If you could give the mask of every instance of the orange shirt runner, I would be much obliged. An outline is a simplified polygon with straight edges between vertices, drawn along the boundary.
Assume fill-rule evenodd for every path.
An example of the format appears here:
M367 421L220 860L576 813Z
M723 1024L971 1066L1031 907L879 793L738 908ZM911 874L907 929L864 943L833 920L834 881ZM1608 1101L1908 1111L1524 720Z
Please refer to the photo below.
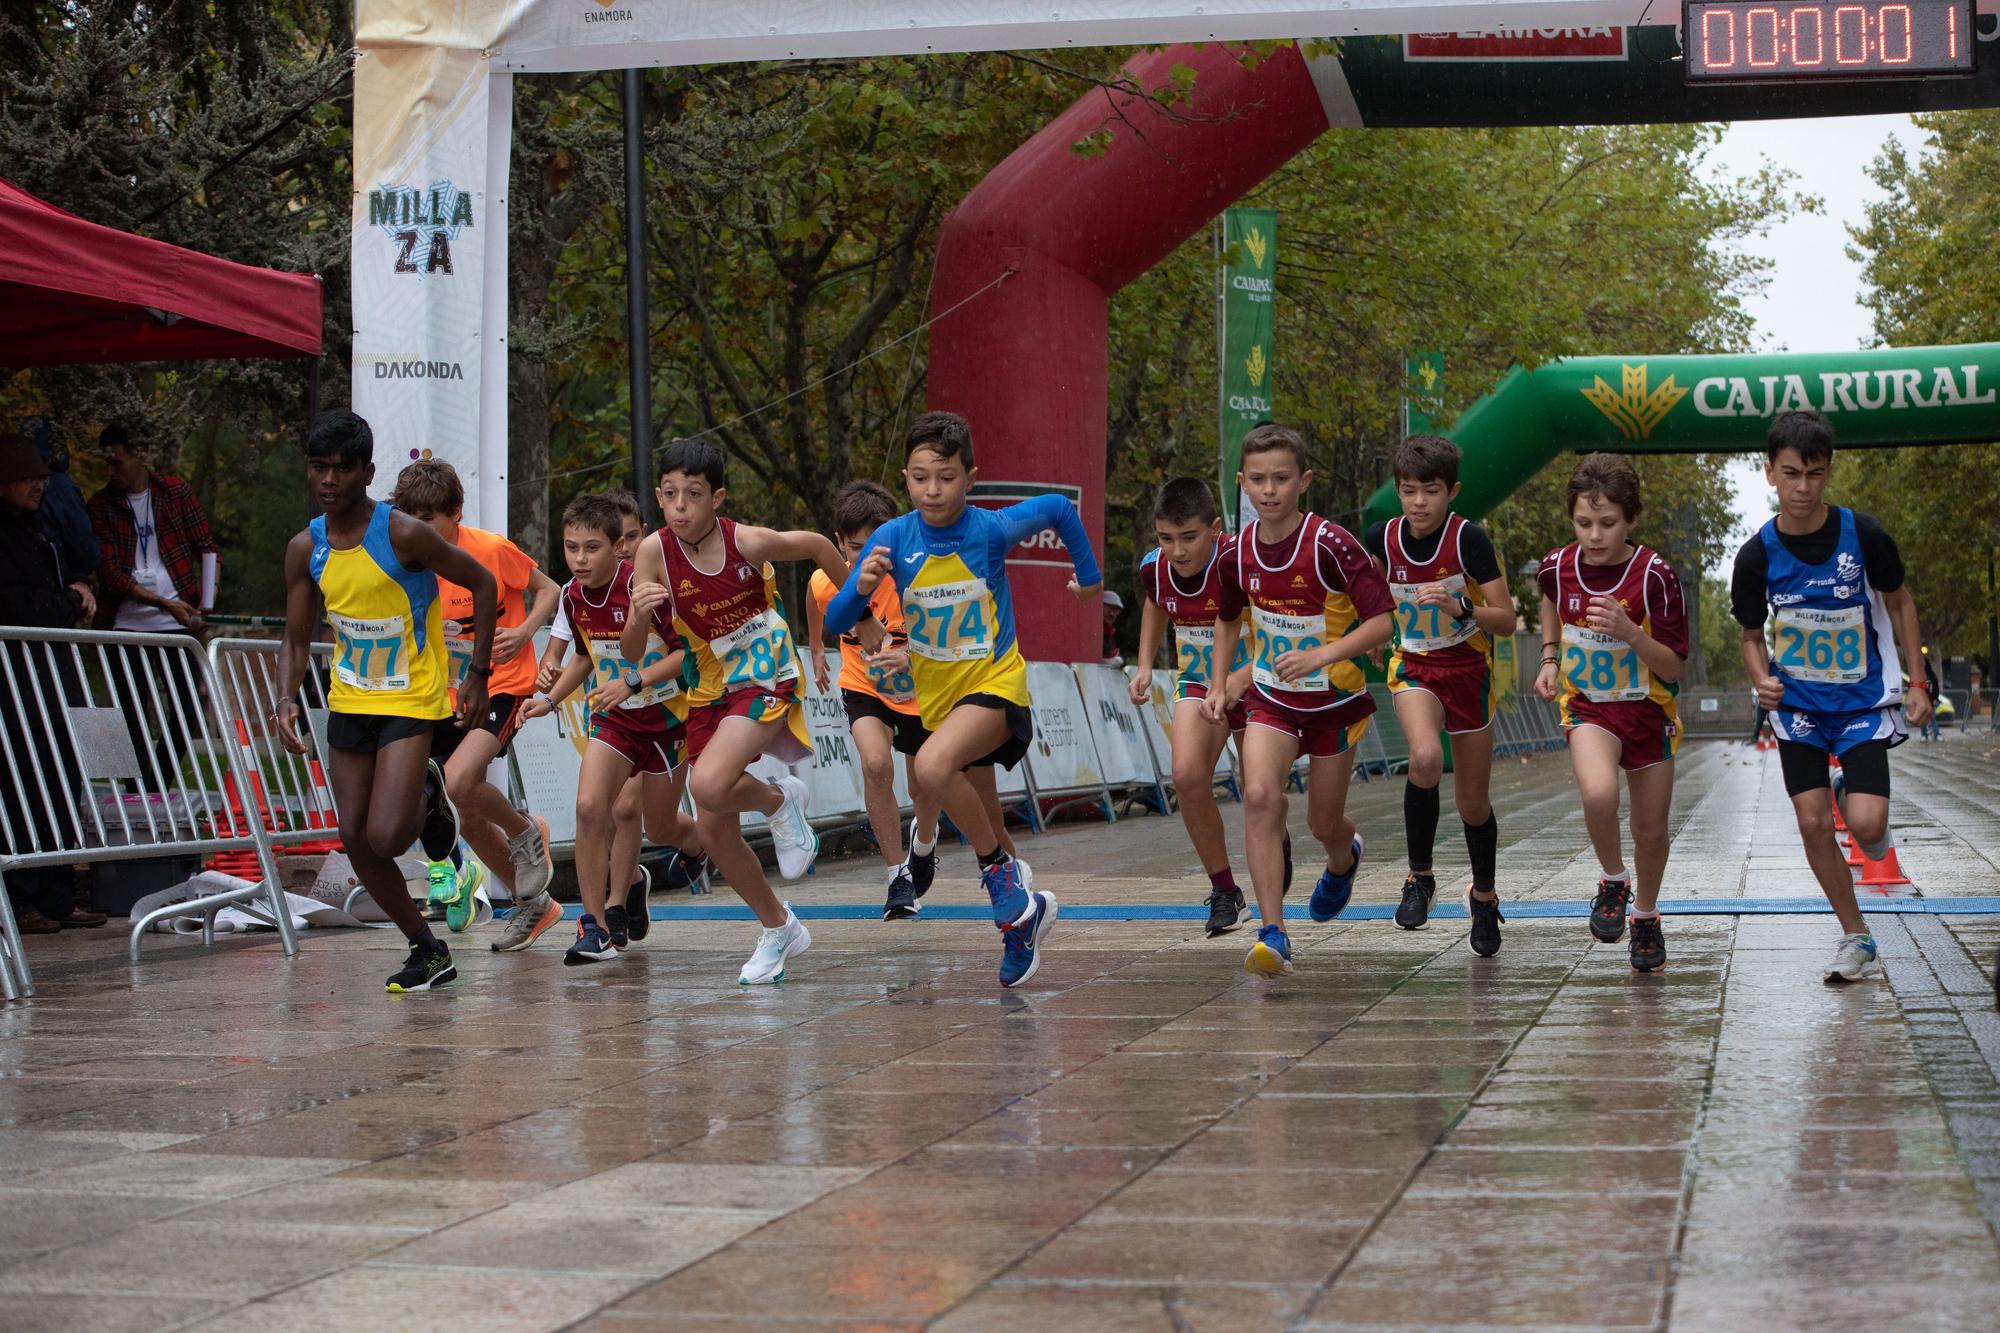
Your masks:
M861 641L851 633L838 635L841 667L835 687L876 697L894 711L913 716L920 714L914 684L907 672L889 675L868 666ZM900 647L907 642L899 594L892 578L883 578L868 602L874 618L888 630L890 642ZM823 571L814 570L807 589L823 625L828 603L839 591Z
M457 543L495 577L498 596L497 630L521 625L527 614L526 591L538 564L505 536L460 524ZM449 684L454 693L471 661L473 600L469 591L442 579L437 580L450 659ZM531 642L526 642L511 660L493 662L487 688L491 696L509 695L524 698L533 693L537 662Z

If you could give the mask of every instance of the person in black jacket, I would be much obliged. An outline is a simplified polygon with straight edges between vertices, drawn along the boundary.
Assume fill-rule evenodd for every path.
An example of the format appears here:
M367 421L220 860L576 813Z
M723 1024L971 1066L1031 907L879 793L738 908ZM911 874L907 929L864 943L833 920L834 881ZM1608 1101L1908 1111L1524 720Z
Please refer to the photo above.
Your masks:
M50 468L25 436L0 437L0 571L0 625L58 628L74 627L95 613L95 601L87 582L71 578L38 513ZM0 804L4 802L13 853L59 843L62 834L53 821L34 773L38 759L44 782L53 779L68 790L54 793L60 803L73 806L75 783L60 776L76 771L73 759L49 729L29 728L18 731L10 765L0 772ZM66 865L9 870L4 877L18 927L25 934L58 932L65 927L103 926L106 916L75 906L73 870ZM5 648L11 683L0 675L0 696L8 713L20 715L32 681L46 678L47 655L31 652L25 644L9 643Z

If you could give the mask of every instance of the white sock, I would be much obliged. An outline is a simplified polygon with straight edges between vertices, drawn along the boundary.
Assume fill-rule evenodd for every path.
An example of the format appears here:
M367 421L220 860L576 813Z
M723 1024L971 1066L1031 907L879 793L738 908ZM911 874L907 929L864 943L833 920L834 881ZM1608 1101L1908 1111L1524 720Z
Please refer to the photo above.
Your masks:
M1603 871L1600 876L1606 881L1613 884L1629 884L1629 870L1621 870L1615 872Z
M936 829L928 839L917 836L913 829L910 845L910 849L913 855L921 857L930 854L935 847L936 837Z

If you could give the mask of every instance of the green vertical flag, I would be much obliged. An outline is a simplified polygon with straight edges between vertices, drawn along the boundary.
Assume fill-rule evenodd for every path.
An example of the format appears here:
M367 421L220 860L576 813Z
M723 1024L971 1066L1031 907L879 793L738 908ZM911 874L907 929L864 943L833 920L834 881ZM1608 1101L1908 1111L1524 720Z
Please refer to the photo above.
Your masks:
M1277 215L1276 210L1231 208L1222 217L1218 341L1219 362L1220 488L1225 526L1237 531L1243 508L1237 488L1241 439L1257 424L1273 417L1273 332Z
M1445 363L1442 352L1424 351L1411 356L1406 363L1407 378L1404 406L1404 436L1437 433L1435 422L1442 413Z

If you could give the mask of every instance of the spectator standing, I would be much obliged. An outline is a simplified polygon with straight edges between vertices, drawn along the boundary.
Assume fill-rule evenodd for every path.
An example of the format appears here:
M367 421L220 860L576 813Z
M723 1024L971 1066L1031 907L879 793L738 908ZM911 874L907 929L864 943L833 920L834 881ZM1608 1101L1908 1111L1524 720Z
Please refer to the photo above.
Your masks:
M58 547L38 514L51 470L26 436L0 437L0 570L0 625L72 629L97 609L89 585L66 570ZM50 784L74 793L76 766L61 735L44 728L13 728L12 763L0 767L0 799L7 811L5 826L20 843L7 849L17 853L60 842L59 814L32 783L37 766ZM73 867L62 865L8 871L4 879L18 927L25 934L55 933L66 927L102 927L107 917L75 906ZM11 685L0 680L7 713L19 717L27 700L14 694L47 675L39 666L51 660L58 663L61 691L72 695L75 682L60 677L64 655L31 654L25 644L5 645ZM58 791L57 801L73 809L74 801Z
M1116 592L1108 589L1102 593L1103 620L1102 663L1116 667L1123 667L1122 651L1117 639L1116 626L1123 609L1122 597Z
M96 538L92 530L83 493L69 474L70 451L58 441L53 420L46 416L34 416L27 421L23 430L50 471L40 512L44 527L56 544L66 572L73 579L87 579L96 573L100 560Z
M89 519L98 544L100 598L94 622L98 628L143 633L185 633L199 638L216 593L218 557L207 519L191 489L180 479L152 470L146 443L115 422L100 433L99 442L111 471L111 480L88 501ZM169 738L198 731L194 718L201 705L191 673L168 671L158 656L132 653L116 688L126 705L135 754L151 753L158 766L156 790L174 785L177 759Z

